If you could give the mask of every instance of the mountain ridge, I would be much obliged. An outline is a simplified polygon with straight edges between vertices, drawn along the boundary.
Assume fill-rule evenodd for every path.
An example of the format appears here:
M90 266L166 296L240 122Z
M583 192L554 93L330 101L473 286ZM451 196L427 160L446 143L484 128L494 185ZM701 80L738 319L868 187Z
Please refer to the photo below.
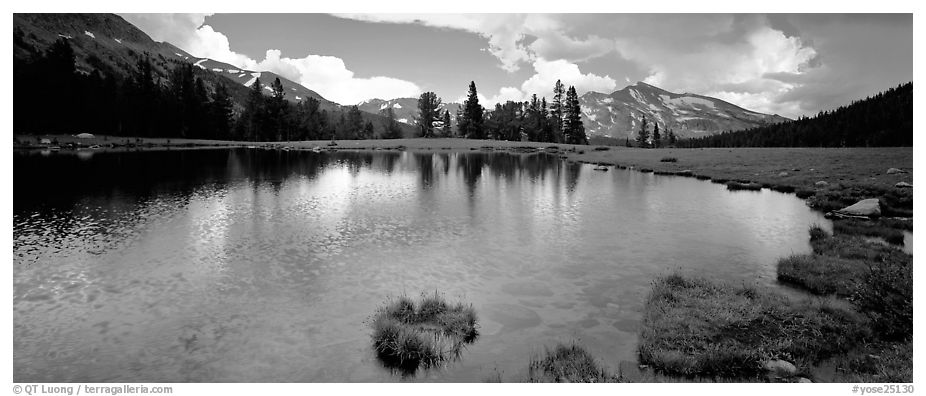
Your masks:
M687 92L679 94L640 81L608 94L589 90L579 98L582 109L582 117L588 137L627 138L633 139L636 135L643 117L647 118L650 131L654 122L658 122L662 131L672 129L679 138L705 136L729 130L737 130L773 124L790 120L777 114L770 115L746 109L735 104L709 96Z

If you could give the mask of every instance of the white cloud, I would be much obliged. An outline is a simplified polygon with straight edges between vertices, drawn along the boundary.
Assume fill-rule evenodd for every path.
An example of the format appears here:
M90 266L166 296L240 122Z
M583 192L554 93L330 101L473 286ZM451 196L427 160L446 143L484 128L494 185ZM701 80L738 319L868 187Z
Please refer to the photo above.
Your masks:
M520 88L508 86L500 88L498 93L489 98L478 93L480 102L484 107L491 108L497 103L503 103L507 101L528 101L533 93L540 97L552 98L552 91L557 80L561 81L565 87L575 86L577 93L581 95L589 91L593 91L609 93L616 89L616 81L608 76L600 76L590 73L582 73L577 65L562 59L549 61L539 58L532 63L535 74L522 83ZM465 94L456 100L460 102L466 99Z
M768 26L761 21L744 28L739 40L726 41L710 40L698 43L691 42L687 47L669 46L648 39L642 31L641 36L625 37L616 40L618 50L623 57L646 66L650 72L643 81L671 91L682 92L692 92L716 97L752 110L794 116L800 113L797 103L785 103L779 99L800 84L796 80L789 82L767 77L771 75L802 75L818 54L798 37L788 37L783 33Z
M616 81L609 76L600 76L590 73L582 73L576 64L562 59L549 61L539 58L532 63L536 73L522 84L521 90L528 94L536 93L540 96L550 95L557 80L561 80L566 87L574 85L579 95L589 91L595 91L609 93L616 89Z
M413 97L418 96L422 91L416 84L406 81L388 77L378 76L367 78L355 78L353 72L347 69L342 59L331 56L310 55L297 59L281 57L281 50L271 49L266 52L265 59L253 65L252 69L271 71L319 92L323 96L338 103L347 104L355 104L367 99L380 98Z
M335 56L309 55L302 58L294 58L282 57L281 51L274 49L267 50L264 59L259 61L231 50L228 38L208 25L203 25L207 14L124 14L123 17L143 30L155 40L169 42L197 57L209 58L230 64L245 69L260 71L271 71L296 82L317 92L327 99L343 104L355 104L367 99L418 96L422 90L412 82L384 76L376 76L364 78L355 77L353 72L347 68L343 60Z
M538 58L553 59L566 59L570 61L582 61L604 55L614 50L613 42L595 35L582 39L570 36L569 26L561 22L558 15L554 14L335 14L340 17L372 22L395 23L415 23L427 26L462 30L480 35L488 39L488 51L500 61L500 68L512 72L520 70L521 64L532 62ZM529 45L524 41L530 37L536 38Z

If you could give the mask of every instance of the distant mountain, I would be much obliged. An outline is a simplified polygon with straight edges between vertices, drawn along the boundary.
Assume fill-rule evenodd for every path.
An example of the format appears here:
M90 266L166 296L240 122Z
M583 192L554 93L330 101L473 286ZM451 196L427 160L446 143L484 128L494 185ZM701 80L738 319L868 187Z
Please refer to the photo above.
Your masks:
M418 115L418 98L397 98L388 100L378 99L373 99L362 102L357 107L362 111L383 115L388 107L392 107L397 121L411 125L415 125L415 119ZM450 103L444 103L441 108L442 110L449 110L451 117L451 124L455 126L456 114L462 105L458 103L452 102Z
M320 108L332 113L346 111L347 107L328 100L309 88L271 72L247 70L207 58L196 57L167 42L156 42L145 33L118 15L110 14L78 14L74 13L56 14L24 14L18 13L13 15L14 37L23 41L14 46L14 59L27 59L51 46L53 42L61 38L67 39L75 54L77 70L85 74L98 69L101 73L124 77L130 76L146 53L150 56L154 74L166 82L169 71L178 63L185 62L197 66L197 76L203 79L210 91L220 82L226 85L237 109L242 110L250 86L258 76L268 95L274 78L280 78L288 101L295 102L311 97L320 101ZM386 120L374 111L363 115L364 120L372 121L377 131L382 130ZM406 137L414 133L412 128L403 128Z
M626 137L633 139L636 135L643 117L647 119L651 128L654 121L659 123L660 130L672 129L679 137L697 137L711 135L724 131L745 129L788 121L785 117L764 114L748 110L716 98L688 93L681 94L670 92L643 82L639 82L612 93L606 94L590 91L580 97L584 125L590 138L596 137L613 138L622 140Z

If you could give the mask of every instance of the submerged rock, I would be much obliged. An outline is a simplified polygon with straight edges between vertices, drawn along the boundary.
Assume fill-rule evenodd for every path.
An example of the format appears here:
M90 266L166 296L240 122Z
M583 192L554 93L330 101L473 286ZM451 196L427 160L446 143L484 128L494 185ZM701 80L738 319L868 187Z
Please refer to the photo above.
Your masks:
M838 217L877 217L881 215L879 198L871 198L869 199L865 199L845 208L830 213Z
M912 184L905 182L899 182L895 184L895 187L900 188L912 188L913 186Z
M779 177L785 177L789 175L789 173L784 171L783 171L778 174Z
M770 374L780 377L790 377L795 375L798 371L796 367L792 363L782 360L778 359L768 361L763 365L764 369Z
M807 378L801 377L799 377L797 381L799 383L813 383L813 381Z
M886 173L889 174L895 174L906 173L906 172L900 169L896 168L889 168Z
M829 183L825 181L819 181L814 184L817 187L825 187L829 185Z

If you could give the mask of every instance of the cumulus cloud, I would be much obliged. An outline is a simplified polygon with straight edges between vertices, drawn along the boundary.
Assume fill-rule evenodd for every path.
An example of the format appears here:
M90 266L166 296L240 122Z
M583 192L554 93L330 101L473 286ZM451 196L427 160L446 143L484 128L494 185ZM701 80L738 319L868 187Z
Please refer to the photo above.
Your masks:
M642 32L638 35L621 37L616 40L618 52L625 58L646 66L650 73L643 81L671 91L690 92L713 96L753 110L771 113L777 113L792 117L801 114L801 107L799 103L783 100L786 94L800 85L800 76L818 66L816 50L798 37L790 37L768 25L762 18L747 23L738 23L725 24L727 30L715 30L716 38L685 42L689 45L682 47L665 45ZM786 78L771 78L775 76L789 76Z
M352 71L348 70L342 59L331 56L309 55L305 57L296 59L283 57L280 50L272 49L267 51L263 60L254 64L250 69L271 71L297 82L318 92L327 98L336 102L346 104L355 104L367 99L378 98L414 97L419 95L422 91L416 84L403 80L388 77L378 76L367 78L357 78Z
M208 25L204 25L205 19L209 14L122 14L123 17L150 35L154 40L170 42L192 55L228 63L244 69L259 71L271 71L298 83L317 92L327 99L343 104L352 104L374 98L390 98L416 96L423 91L413 82L382 76L375 76L363 78L356 77L352 71L348 69L343 60L337 57L311 54L301 58L283 57L281 51L274 49L267 50L264 59L256 60L232 50L228 38Z
M558 78L582 91L591 90L609 92L616 88L613 78L580 72L580 65L590 60L607 56L618 56L647 70L648 74L637 78L670 91L689 92L715 96L758 111L778 113L793 117L801 114L807 103L791 99L788 93L810 83L794 78L775 78L771 76L799 76L821 70L819 55L814 46L795 35L788 35L773 27L765 16L716 14L681 15L615 14L590 15L580 14L465 14L461 15L431 14L349 14L342 17L374 22L407 23L468 31L487 38L488 49L499 61L503 70L514 71L526 64L534 66L535 74L517 88L525 96L532 92L548 92L552 82ZM517 97L512 86L489 99Z
M502 87L496 95L486 98L480 96L480 103L487 107L493 106L497 103L503 103L509 100L514 101L527 101L533 93L541 97L551 97L555 81L560 80L566 87L574 86L579 96L589 91L603 92L610 93L616 89L616 81L609 76L601 76L590 73L582 73L577 64L561 59L549 61L538 57L532 64L535 74L523 82L519 88L508 86Z
M604 55L614 50L613 42L592 34L582 39L570 33L571 26L563 23L556 14L335 14L340 17L370 22L393 23L413 23L440 28L458 29L486 37L488 46L487 50L499 60L501 69L511 72L518 71L523 63L530 63L539 58L550 59L565 59L573 62L586 60Z

